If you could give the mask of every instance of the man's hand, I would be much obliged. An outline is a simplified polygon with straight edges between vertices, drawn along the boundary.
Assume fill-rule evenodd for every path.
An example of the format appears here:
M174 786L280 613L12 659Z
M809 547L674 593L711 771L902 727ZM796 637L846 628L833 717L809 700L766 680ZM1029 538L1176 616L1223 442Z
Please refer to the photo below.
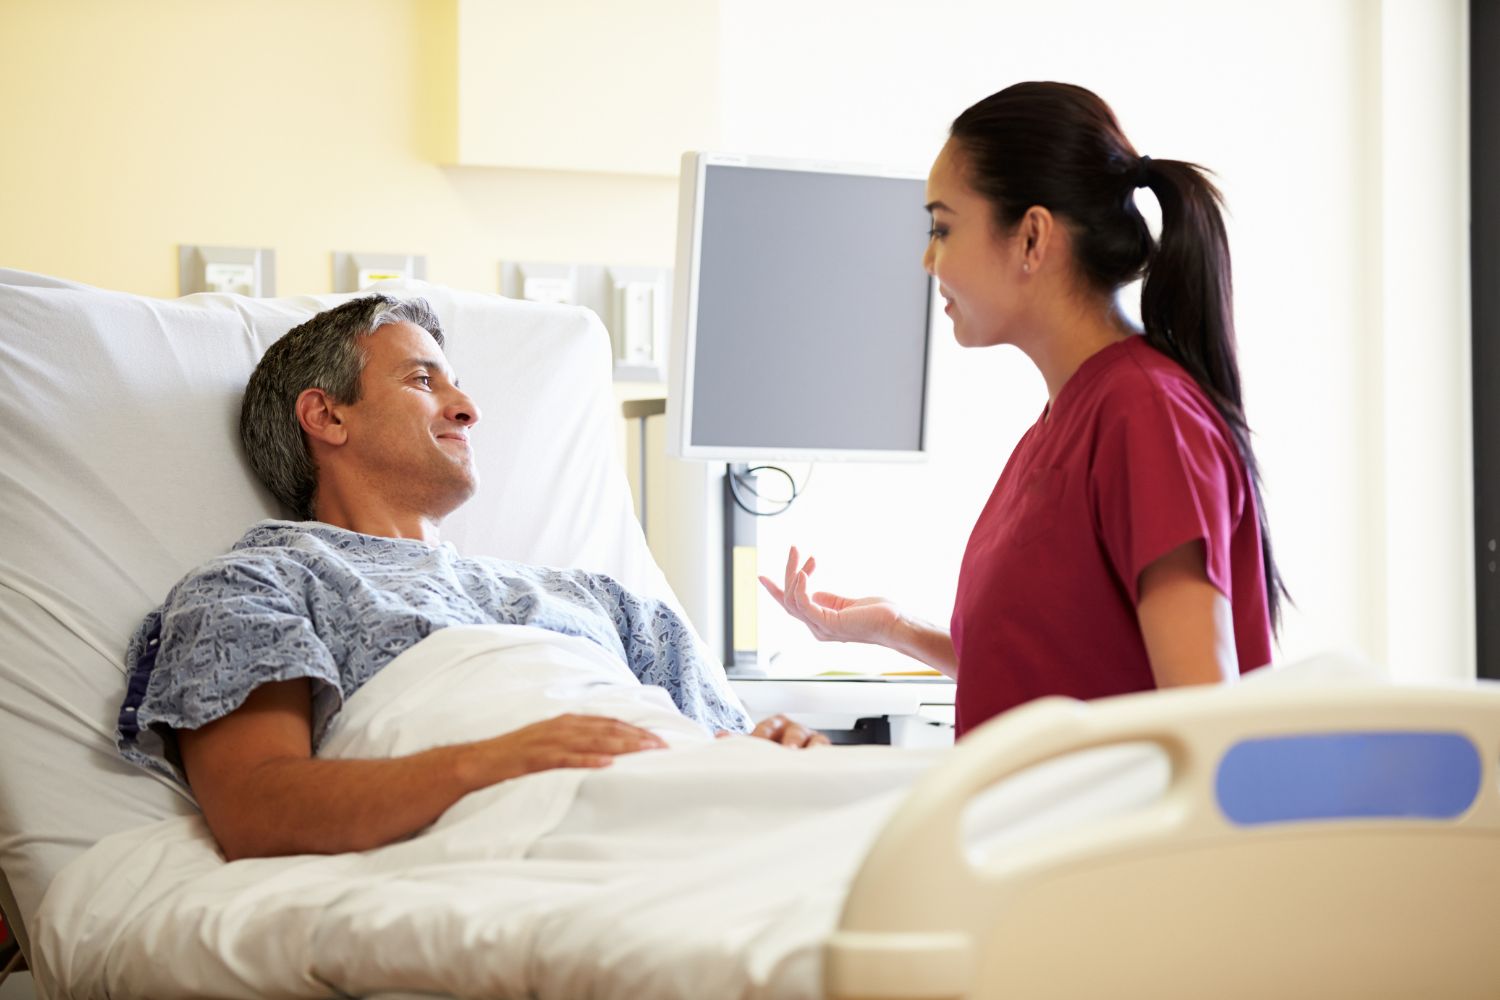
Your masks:
M466 780L478 788L534 772L559 768L596 768L606 766L618 755L651 749L666 749L667 743L651 732L612 718L565 713L491 739L467 745L466 758L461 765Z
M831 741L821 733L795 722L784 715L778 714L761 721L751 731L750 736L767 740L785 746L795 748L806 748L814 746L830 745ZM720 739L736 734L730 732L722 731L716 734Z
M300 679L266 684L253 691L239 709L196 730L181 730L177 735L187 777L210 829L228 858L364 850L390 843L425 828L465 794L514 777L555 768L595 768L608 765L616 755L667 746L655 733L607 717L560 715L487 740L438 747L407 756L387 759L337 760L312 757L309 682Z

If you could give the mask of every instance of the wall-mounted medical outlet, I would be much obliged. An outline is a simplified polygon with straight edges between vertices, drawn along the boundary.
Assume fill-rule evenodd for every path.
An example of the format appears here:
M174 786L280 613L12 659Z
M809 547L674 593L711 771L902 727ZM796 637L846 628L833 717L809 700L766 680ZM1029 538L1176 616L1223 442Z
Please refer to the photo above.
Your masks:
M378 253L335 252L332 257L334 291L345 292L361 291L381 281L399 279L426 279L425 255Z
M538 302L562 304L588 304L584 301L592 297L592 288L588 287L598 278L594 273L602 269L568 264L537 262L508 262L501 265L501 292L508 297Z
M274 251L266 248L244 248L179 245L179 294L185 295L201 292L222 292L261 297L275 295L274 266Z
M662 382L666 377L666 348L670 306L671 269L648 267L614 267L601 265L530 262L508 262L501 265L501 294L531 301L581 305L595 311L610 334L615 362L614 376L617 381Z
M608 313L603 317L610 332L614 349L616 381L666 381L667 330L670 311L670 269L655 267L610 267L608 271Z

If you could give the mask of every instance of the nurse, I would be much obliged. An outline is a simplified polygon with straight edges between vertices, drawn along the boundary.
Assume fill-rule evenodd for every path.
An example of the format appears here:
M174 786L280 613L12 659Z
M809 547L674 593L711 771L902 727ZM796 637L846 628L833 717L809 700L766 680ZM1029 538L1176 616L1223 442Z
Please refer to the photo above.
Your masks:
M1218 191L1195 164L1138 155L1104 101L1083 87L1033 81L1014 85L975 104L958 117L930 173L926 195L932 223L923 266L936 278L959 343L967 348L1012 344L1028 356L1045 380L1049 401L1011 455L973 530L963 559L949 630L914 619L884 599L808 591L816 561L791 550L781 586L762 576L766 589L821 640L871 642L905 653L956 679L958 735L1009 708L1046 694L1093 698L1163 687L1224 681L1271 661L1272 628L1285 592L1273 557L1236 362L1229 255ZM1140 331L1117 309L1117 289L1144 274ZM1161 205L1161 239L1154 241L1134 199L1146 186Z

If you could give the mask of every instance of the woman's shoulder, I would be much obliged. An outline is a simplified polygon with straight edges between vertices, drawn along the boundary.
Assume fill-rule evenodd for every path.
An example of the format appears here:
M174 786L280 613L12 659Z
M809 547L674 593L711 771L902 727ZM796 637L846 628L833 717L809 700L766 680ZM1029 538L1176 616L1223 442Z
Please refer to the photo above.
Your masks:
M1150 344L1143 335L1134 335L1120 345L1120 353L1095 382L1096 396L1103 416L1124 416L1146 408L1189 413L1217 425L1223 421L1212 401L1190 373L1176 360Z
M1239 464L1239 450L1227 421L1207 393L1180 363L1138 336L1125 345L1115 363L1095 381L1091 439L1095 441L1159 441L1200 455L1217 455L1223 462Z

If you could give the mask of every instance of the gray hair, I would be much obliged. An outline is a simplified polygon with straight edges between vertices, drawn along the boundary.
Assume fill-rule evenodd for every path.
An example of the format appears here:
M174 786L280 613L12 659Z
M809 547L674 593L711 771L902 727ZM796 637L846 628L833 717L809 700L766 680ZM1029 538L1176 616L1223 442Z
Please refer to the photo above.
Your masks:
M338 404L358 403L366 354L357 341L386 325L407 321L424 328L441 347L444 341L438 317L424 299L403 300L377 294L357 298L322 312L290 330L265 352L248 382L240 416L241 441L253 470L274 496L300 520L313 520L318 475L295 409L296 400L306 388L320 388Z

